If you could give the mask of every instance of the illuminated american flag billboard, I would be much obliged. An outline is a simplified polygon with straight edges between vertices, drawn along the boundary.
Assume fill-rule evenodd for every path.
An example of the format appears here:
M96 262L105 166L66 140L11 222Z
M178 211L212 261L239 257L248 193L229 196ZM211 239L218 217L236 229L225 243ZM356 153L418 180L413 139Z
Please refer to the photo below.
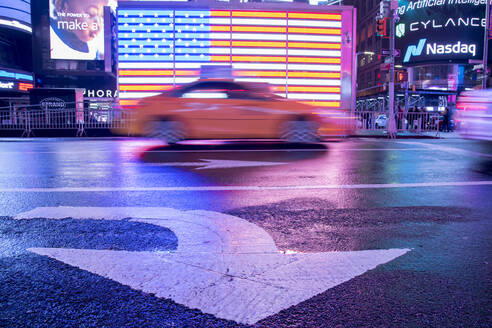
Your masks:
M342 14L338 12L324 12L253 10L219 10L181 9L125 8L119 7L118 14L119 89L120 102L125 105L135 104L139 98L155 95L179 85L200 79L201 67L215 65L232 67L232 76L237 81L269 83L275 93L293 99L315 103L319 106L337 108L341 107Z

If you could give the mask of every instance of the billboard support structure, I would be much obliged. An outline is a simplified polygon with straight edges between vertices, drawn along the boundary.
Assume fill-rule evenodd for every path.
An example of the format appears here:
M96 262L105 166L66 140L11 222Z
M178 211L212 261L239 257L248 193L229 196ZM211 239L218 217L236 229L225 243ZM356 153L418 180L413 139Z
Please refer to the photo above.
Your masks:
M485 24L484 39L483 65L483 75L484 75L482 83L482 89L486 89L487 87L488 71L487 61L488 63L488 41L489 37L490 21L490 0L486 0Z

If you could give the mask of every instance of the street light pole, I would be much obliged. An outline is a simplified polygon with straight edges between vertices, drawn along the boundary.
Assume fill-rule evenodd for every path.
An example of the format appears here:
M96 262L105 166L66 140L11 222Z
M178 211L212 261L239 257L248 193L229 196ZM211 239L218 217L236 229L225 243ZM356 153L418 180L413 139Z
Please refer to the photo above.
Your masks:
M388 91L389 99L389 113L388 136L391 138L396 138L397 131L394 112L394 92L395 58L395 21L396 11L391 8L390 25L390 54L391 62L390 60L389 93Z

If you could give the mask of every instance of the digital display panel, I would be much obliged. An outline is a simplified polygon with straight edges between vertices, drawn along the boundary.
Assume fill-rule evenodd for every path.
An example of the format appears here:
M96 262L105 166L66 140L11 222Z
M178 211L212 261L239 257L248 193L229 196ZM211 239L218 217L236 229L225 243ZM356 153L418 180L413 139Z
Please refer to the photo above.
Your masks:
M103 18L104 6L115 6L114 0L49 0L50 22L50 59L88 60L104 60L104 25Z
M341 13L243 10L196 10L127 9L120 7L118 11L119 95L121 104L128 105L135 104L139 98L155 95L181 84L192 82L200 78L200 72L216 65L218 70L229 65L234 81L269 83L275 93L282 96L307 102L316 101L315 105L336 108L341 106L341 38L342 17Z
M420 0L416 1L400 0L398 11L400 18L399 22L395 25L396 30L395 35L396 48L401 50L401 61L404 66L429 62L446 62L465 63L472 59L483 59L483 43L485 23L485 0Z
M0 7L0 26L5 26L11 28L19 29L28 32L32 32L31 27L31 18L30 1L16 0L2 0Z

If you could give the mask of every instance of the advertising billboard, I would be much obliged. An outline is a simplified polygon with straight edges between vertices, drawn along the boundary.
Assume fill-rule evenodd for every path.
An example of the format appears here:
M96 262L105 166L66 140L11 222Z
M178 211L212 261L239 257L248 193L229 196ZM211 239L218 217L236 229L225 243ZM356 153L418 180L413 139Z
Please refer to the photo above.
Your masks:
M27 32L32 32L31 25L30 5L29 1L17 0L5 0L1 2L0 11L0 27L7 26L5 27L17 29Z
M32 73L11 69L6 68L2 68L0 71L0 91L15 91L26 92L33 87L33 77Z
M416 1L400 0L398 10L400 20L396 25L396 48L401 50L401 60L403 65L408 66L419 64L436 62L447 63L466 63L470 60L480 60L483 56L483 46L485 22L485 0L420 0Z
M285 97L332 108L349 107L350 102L341 98L352 96L343 90L344 73L351 72L352 52L345 52L344 47L351 47L350 42L344 42L347 35L351 35L352 21L352 11L347 10L346 17L342 10L305 11L279 10L264 7L260 9L182 8L173 9L165 6L158 8L127 8L120 3L118 12L119 94L121 104L135 104L139 98L155 95L179 85L209 76L214 67L228 78L244 82L268 83L274 92Z
M50 22L50 55L51 59L83 60L103 60L105 47L104 42L104 6L115 6L114 0L49 0Z

